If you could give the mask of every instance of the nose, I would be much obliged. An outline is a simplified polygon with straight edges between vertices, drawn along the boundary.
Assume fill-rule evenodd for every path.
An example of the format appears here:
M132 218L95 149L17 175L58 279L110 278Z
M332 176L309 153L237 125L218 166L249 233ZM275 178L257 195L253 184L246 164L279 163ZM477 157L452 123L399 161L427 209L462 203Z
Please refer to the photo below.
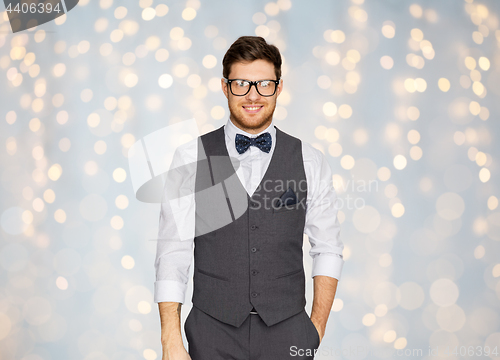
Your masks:
M246 96L247 100L251 101L255 101L259 99L260 98L260 94L257 91L256 84L252 84L254 85L250 86L250 90L247 94Z

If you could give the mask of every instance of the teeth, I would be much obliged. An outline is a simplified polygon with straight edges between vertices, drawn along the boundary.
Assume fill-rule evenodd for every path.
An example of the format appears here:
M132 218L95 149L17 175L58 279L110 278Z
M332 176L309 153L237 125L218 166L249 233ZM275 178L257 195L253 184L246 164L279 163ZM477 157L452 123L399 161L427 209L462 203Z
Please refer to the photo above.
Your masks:
M260 108L260 106L256 107L244 107L247 109L251 111L252 111L256 110Z

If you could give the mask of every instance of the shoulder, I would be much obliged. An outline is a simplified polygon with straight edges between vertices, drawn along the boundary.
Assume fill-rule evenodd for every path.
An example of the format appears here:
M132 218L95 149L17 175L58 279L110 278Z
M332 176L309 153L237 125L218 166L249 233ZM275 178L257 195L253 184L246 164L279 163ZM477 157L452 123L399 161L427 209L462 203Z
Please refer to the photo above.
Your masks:
M311 165L311 166L319 168L322 164L325 157L325 155L318 149L308 142L302 141L302 152L305 165L306 163Z

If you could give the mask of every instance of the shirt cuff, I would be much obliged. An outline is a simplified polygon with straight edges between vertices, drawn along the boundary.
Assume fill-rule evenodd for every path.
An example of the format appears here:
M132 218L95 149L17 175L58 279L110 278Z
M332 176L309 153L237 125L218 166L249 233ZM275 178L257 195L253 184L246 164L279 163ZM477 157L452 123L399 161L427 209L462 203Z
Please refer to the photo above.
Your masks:
M154 303L165 302L177 302L183 304L185 301L185 294L187 289L187 285L177 281L171 280L161 280L154 283Z
M320 275L332 277L340 281L340 278L344 262L344 260L338 256L334 255L320 254L313 258L312 279L315 276Z

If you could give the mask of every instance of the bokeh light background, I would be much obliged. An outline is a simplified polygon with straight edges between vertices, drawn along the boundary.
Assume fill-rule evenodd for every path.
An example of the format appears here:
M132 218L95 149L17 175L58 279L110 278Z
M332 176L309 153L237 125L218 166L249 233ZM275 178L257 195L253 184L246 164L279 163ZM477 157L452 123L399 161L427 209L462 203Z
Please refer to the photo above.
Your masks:
M500 1L412 1L229 1L81 0L79 6L54 22L12 35L5 11L0 14L1 130L0 357L4 359L44 360L49 359L124 360L161 358L158 306L153 302L154 262L160 205L137 202L128 173L128 148L144 136L173 123L195 117L202 134L223 125L228 118L227 102L220 89L222 55L239 35L258 34L277 45L283 53L284 90L279 98L274 120L279 128L311 143L327 155L341 203L342 236L346 261L319 358L441 358L446 347L477 352L487 346L500 352L500 219L498 178L500 94ZM308 312L312 304L311 262L305 237ZM397 356L396 350L422 349L422 356ZM183 322L191 306L192 281L181 316ZM445 358L488 358L457 354ZM439 355L429 356L428 348L439 349Z

